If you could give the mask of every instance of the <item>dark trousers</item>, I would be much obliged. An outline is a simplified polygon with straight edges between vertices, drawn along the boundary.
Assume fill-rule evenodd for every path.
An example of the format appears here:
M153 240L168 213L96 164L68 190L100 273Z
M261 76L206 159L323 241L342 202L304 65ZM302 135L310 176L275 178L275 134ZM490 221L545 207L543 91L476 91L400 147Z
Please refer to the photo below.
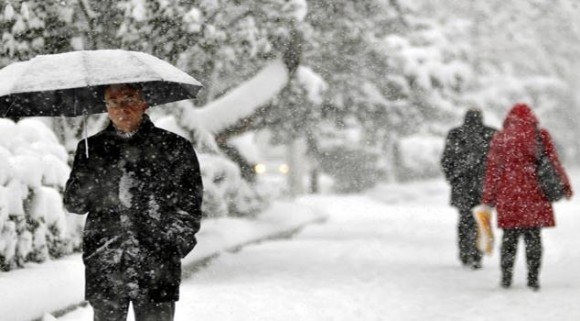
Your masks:
M173 321L175 310L175 302L149 303L141 303L133 301L133 309L135 316L135 321ZM91 301L90 303L94 311L94 321L126 321L127 317L130 299L115 300Z
M478 249L476 245L477 233L477 225L471 209L459 209L460 216L458 226L458 237L459 257L462 263L465 264L479 263L482 257L482 253Z
M511 281L517 250L519 237L523 235L525 247L528 273L528 284L533 284L538 282L539 273L540 269L543 249L541 239L540 228L518 228L514 229L504 229L501 248L501 267L503 280L509 284Z

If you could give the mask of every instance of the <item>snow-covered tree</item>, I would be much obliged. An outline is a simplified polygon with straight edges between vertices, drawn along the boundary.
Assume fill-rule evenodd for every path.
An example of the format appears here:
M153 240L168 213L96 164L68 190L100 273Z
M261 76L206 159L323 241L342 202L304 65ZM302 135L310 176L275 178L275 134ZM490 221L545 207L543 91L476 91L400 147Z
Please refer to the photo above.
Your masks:
M51 130L42 123L35 120L23 120L17 123L0 119L0 265L0 270L9 270L16 267L20 267L27 261L39 262L69 254L79 249L82 235L82 217L66 215L63 208L61 194L70 170L67 164L67 154Z
M354 120L363 133L362 143L355 147L366 153L379 153L383 155L381 163L386 167L388 176L394 178L398 172L397 145L402 137L422 131L434 131L452 114L470 77L469 53L461 38L462 25L458 20L443 25L399 1L373 1L357 2L317 0L309 3L310 11L307 21L312 25L313 35L304 54L305 58L329 85L327 98L320 111L324 119L334 119L338 126L344 126L344 118L349 118L349 124Z
M107 1L80 0L64 2L51 2L29 1L19 2L19 6L6 6L5 23L27 22L28 17L20 18L20 11L33 7L30 11L44 13L39 16L51 17L60 14L67 19L62 19L68 27L68 32L59 32L61 25L53 22L47 24L37 23L40 31L59 34L68 47L48 45L47 41L34 52L20 54L25 59L37 54L82 49L120 48L145 51L176 64L203 82L205 87L196 101L199 106L215 100L257 73L276 57L284 60L287 69L296 69L300 51L288 50L288 45L299 28L299 21L303 18L305 1L299 0L278 0L265 3L258 1L178 1L138 0ZM83 125L79 120L62 117L48 121L67 150L71 155L82 134ZM195 124L187 123L191 118L182 116L192 111L193 105L185 103L157 113L154 108L151 112L161 117L171 113L182 122L177 126L182 134L195 142L200 134ZM208 150L213 153L226 150L228 138L239 134L239 120L234 119L221 128L204 136L203 141L218 149ZM104 124L106 116L90 116L89 131L93 132ZM257 208L239 200L252 198L247 194L244 198L236 196L237 200L231 208ZM198 151L207 152L202 144L198 144ZM240 117L251 117L252 111ZM7 61L19 60L11 56ZM274 92L265 100L274 98ZM260 198L256 196L250 203Z
M173 62L196 77L205 85L195 104L202 107L203 111L214 109L213 105L224 106L222 102L212 103L232 92L239 91L236 87L269 70L278 68L276 58L283 60L286 69L291 72L297 68L300 56L300 49L296 39L300 39L300 24L303 18L305 2L300 0L250 1L198 1L171 3L164 1L149 0L145 1L128 1L121 5L126 16L118 34L124 47L147 51ZM194 141L202 152L221 153L236 161L242 170L242 176L248 178L254 170L241 156L234 146L227 142L230 138L256 128L255 121L263 111L275 108L267 101L274 99L279 87L270 93L266 90L261 101L245 104L245 108L233 112L222 110L219 117L210 119L196 114L192 103L183 103L168 111L178 119L180 128ZM240 107L238 102L226 99L229 109ZM224 117L227 112L231 117ZM220 118L228 119L220 122ZM286 85L283 79L281 85Z
M1 32L0 45L0 67L14 61L27 60L39 54L48 54L72 50L71 38L76 30L72 24L74 12L73 7L74 0L69 3L65 1L57 1L53 0L47 1L32 0L28 1L14 1L8 0L0 2L0 28Z
M508 2L496 0L481 2L453 2L446 5L441 5L434 2L420 0L420 12L429 13L440 20L447 20L459 15L470 22L468 42L472 49L474 76L475 80L465 98L489 112L491 117L499 120L494 124L498 126L509 108L517 101L528 102L539 116L541 121L553 134L556 140L566 144L567 148L563 151L564 156L579 158L579 148L577 140L578 130L579 86L580 65L577 58L580 53L580 22L577 18L580 14L580 5L574 0L539 1L517 0Z
M259 1L206 0L177 2L154 0L122 1L118 6L124 13L124 18L118 33L122 48L146 51L176 64L199 79L204 85L204 89L197 100L197 105L202 105L213 100L255 73L271 58L285 49L281 47L290 40L289 28L295 19L301 1L272 0L267 2Z

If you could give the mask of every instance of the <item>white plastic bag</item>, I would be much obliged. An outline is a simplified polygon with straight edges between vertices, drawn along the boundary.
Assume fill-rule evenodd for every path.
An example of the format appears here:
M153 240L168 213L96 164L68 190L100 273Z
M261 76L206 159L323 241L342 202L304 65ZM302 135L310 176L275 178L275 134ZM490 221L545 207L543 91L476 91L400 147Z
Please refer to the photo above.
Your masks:
M473 208L473 214L475 219L477 223L477 237L476 244L478 249L487 255L491 255L493 251L494 242L494 238L491 220L492 216L492 211L490 207L485 205L481 205Z

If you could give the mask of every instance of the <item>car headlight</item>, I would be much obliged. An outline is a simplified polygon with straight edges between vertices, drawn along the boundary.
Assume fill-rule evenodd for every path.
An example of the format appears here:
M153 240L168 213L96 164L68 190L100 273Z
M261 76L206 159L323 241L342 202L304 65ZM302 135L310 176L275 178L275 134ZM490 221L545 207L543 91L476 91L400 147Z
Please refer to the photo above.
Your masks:
M288 173L290 169L288 165L286 164L282 164L278 167L278 171L283 174L288 174Z
M262 174L266 172L266 166L263 164L256 164L255 166L254 164L254 169L255 173L260 174Z

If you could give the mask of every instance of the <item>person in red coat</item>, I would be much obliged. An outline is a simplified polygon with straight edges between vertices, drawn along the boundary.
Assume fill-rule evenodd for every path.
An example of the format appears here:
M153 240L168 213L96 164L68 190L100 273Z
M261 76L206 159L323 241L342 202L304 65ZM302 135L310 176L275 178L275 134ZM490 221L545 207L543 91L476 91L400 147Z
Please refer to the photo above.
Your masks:
M534 290L539 290L539 273L542 255L541 228L555 226L555 220L552 205L539 186L536 171L537 152L539 141L543 142L545 151L560 175L565 186L565 194L568 199L572 196L572 189L569 180L563 167L559 160L555 146L547 130L539 127L539 122L529 106L522 104L516 104L509 112L504 122L503 129L495 134L490 146L488 155L482 203L488 206L495 207L497 212L497 226L504 230L501 246L501 267L502 275L501 286L508 289L511 285L514 265L519 237L523 235L526 251L526 258L528 271L527 286Z

